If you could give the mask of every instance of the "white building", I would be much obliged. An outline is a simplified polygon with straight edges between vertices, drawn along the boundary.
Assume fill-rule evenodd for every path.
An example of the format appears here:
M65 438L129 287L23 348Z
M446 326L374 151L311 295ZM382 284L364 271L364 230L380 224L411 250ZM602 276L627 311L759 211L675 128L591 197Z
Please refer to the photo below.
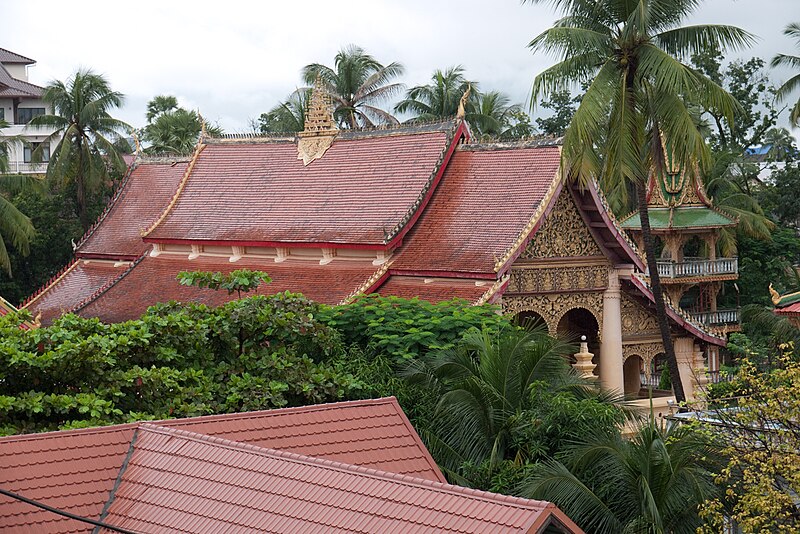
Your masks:
M9 173L43 173L46 169L50 146L44 146L44 162L32 163L32 153L39 144L45 142L49 135L53 133L53 129L27 126L28 122L34 117L52 112L48 105L42 101L43 88L28 82L28 68L36 63L35 61L0 47L0 118L10 126L0 129L0 139L14 138L20 140L8 143Z

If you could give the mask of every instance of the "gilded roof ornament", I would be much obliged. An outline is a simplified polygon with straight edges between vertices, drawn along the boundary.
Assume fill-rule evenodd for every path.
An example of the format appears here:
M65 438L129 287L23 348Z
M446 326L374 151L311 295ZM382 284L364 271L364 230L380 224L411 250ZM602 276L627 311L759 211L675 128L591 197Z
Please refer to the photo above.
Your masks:
M466 113L466 104L470 95L471 91L471 85L469 82L466 90L460 99L456 118L464 120Z
M781 298L781 296L773 287L772 283L770 283L769 288L769 290L773 304L776 305L780 302Z
M336 126L333 119L331 98L325 89L320 75L318 74L313 86L311 97L305 117L304 130L298 133L298 158L306 165L317 159L321 158L331 145L339 130Z

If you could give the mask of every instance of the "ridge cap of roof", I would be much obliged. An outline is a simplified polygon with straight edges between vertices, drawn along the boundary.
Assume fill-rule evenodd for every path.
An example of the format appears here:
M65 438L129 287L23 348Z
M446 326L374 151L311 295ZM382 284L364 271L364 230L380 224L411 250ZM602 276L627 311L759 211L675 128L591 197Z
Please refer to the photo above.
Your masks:
M352 140L364 138L380 137L394 135L413 135L448 131L455 123L454 118L420 123L402 123L398 124L372 127L355 130L339 130L336 137L337 140ZM276 132L271 134L251 133L229 133L214 137L208 136L204 140L210 144L216 144L281 143L296 142L298 132Z
M80 301L69 309L67 313L76 313L84 308L96 300L129 274L148 254L148 251L146 251L132 262L121 274L107 282L100 287L87 297Z
M21 434L15 434L0 437L0 443L15 441L24 441L36 439L47 439L59 436L78 434L89 434L104 433L135 428L140 424L146 422L160 426L164 426L172 424L183 425L207 421L254 418L291 413L300 413L308 411L321 411L351 406L360 406L390 404L395 406L402 412L395 397L390 396L373 399L362 399L350 401L340 401L329 403L312 404L303 406L221 414L214 414L192 417L122 423L111 425Z
M238 442L226 439L194 432L155 425L149 422L141 422L138 426L139 431L169 435L193 441L204 442L236 450L251 452L259 455L282 459L290 461L388 481L392 481L407 485L432 489L493 502L506 504L525 509L542 511L555 508L554 504L548 501L541 501L488 492L440 482L423 479L325 459Z
M516 140L502 141L477 141L460 144L458 148L459 151L468 152L498 151L521 149L549 148L562 146L563 137L545 137L541 138L528 138Z

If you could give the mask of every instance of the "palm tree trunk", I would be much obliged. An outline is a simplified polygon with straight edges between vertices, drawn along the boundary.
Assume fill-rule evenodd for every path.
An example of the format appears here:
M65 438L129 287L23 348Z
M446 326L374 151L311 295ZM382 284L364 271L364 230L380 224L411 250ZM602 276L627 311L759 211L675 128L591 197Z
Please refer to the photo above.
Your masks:
M654 296L656 313L674 394L678 403L684 403L686 399L680 375L671 335L662 288L658 271L652 234L650 225L646 190L644 181L639 181L636 186L638 207L640 216L642 234L645 245L645 252L651 287Z

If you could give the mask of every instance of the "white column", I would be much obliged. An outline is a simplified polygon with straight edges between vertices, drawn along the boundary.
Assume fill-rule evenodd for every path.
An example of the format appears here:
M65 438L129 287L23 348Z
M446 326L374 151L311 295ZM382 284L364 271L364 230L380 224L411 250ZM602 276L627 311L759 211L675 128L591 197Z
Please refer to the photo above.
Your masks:
M619 279L617 270L612 268L609 273L608 287L603 295L603 323L599 366L600 370L600 381L603 388L624 392L623 356L622 349L621 308L621 296Z

